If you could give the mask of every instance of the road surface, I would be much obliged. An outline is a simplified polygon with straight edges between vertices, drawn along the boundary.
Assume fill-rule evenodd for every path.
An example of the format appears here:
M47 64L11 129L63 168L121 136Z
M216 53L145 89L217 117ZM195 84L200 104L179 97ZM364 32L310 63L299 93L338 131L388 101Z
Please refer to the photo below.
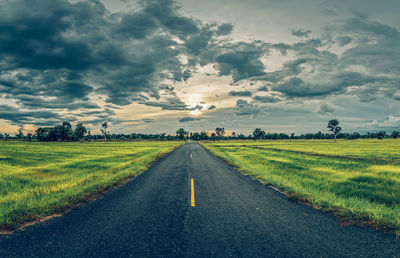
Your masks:
M395 241L395 236L356 226L341 226L334 217L304 205L288 202L282 194L240 174L213 156L197 143L188 143L163 158L143 174L94 201L84 204L62 216L38 223L14 234L0 236L0 257L193 257L293 257L297 256L310 257L400 257L400 241Z

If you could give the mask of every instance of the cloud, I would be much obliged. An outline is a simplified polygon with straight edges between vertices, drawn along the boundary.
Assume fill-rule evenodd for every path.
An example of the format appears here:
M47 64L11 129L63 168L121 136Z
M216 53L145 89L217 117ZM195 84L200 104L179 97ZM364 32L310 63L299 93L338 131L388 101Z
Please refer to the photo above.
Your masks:
M100 1L82 1L72 2L65 0L55 0L50 3L44 0L37 0L26 3L21 0L0 2L0 57L3 61L0 65L0 95L15 99L21 106L33 109L54 108L63 108L71 110L78 110L84 106L88 108L99 108L95 103L91 103L90 94L101 94L107 96L106 102L120 106L131 104L138 95L144 92L156 92L160 81L186 81L191 75L191 70L199 60L184 65L178 57L182 53L191 52L188 41L204 36L204 42L212 41L217 34L224 35L229 34L233 26L226 24L215 27L202 25L200 21L180 14L178 4L173 0L155 1L140 1L140 7L133 11L110 14ZM184 109L184 104L177 103L162 107L165 109ZM162 106L155 103L148 102L147 105ZM52 97L50 104L47 97Z
M183 102L178 98L176 97L169 97L164 101L151 101L141 102L141 104L144 104L148 106L161 107L161 109L166 110L189 110L190 108Z
M182 117L184 118L180 118L179 121L179 122L183 123L188 122L201 120L199 118L191 117Z
M379 120L374 120L370 122L365 123L361 126L363 127L372 128L370 127L387 128L396 128L400 127L400 116L390 115L384 120L378 121Z
M252 95L253 94L249 91L230 91L229 94L231 96L247 97L251 97Z
M228 23L226 23L221 25L220 25L217 30L216 33L218 36L223 35L228 35L232 32L233 28L233 25Z
M239 98L234 107L219 108L233 115L255 117L263 110L263 106L283 106L278 102L306 104L312 100L319 103L329 96L341 96L354 95L365 105L384 99L397 103L400 99L399 95L400 76L396 71L400 71L400 34L397 27L374 20L367 15L355 14L349 18L329 19L322 25L320 34L304 28L292 29L291 34L299 38L294 42L271 42L256 40L241 39L231 34L235 27L229 23L206 23L182 12L179 2L171 0L140 0L135 8L112 13L100 1L38 0L29 1L17 0L5 0L0 2L0 101L14 105L1 107L0 117L16 124L29 123L44 125L66 120L85 119L94 123L107 119L114 121L138 121L119 118L115 110L134 103L176 111L201 110L202 105L190 106L177 97L184 87L191 87L190 80L207 69L213 70L212 74L231 79L233 85L243 86L244 90L228 92L231 97L252 97L251 103ZM255 96L243 85L266 85L257 89L267 95ZM308 109L323 114L332 112L332 106L321 104L317 110ZM340 15L335 11L326 8L321 10L325 15ZM274 58L278 58L278 66L268 69ZM215 91L211 94L221 96L221 92ZM212 104L208 110L217 108Z
M247 102L248 101L242 99L238 99L236 102L236 105L233 111L236 115L242 116L246 116L246 115L250 116L254 118L257 117L260 112L260 108L256 105L251 104Z
M236 45L231 46L230 50L228 50L224 53L217 56L216 60L218 69L220 75L231 75L234 82L237 82L244 79L248 79L252 77L264 75L264 66L260 59L265 53L264 49L261 47L256 45L245 43L239 43Z
M341 36L337 38L337 42L338 42L340 46L344 46L352 42L353 38L352 40L352 37L348 36Z
M21 110L17 108L11 106L5 105L0 105L0 118L8 120L13 122L13 124L19 125L28 124L45 125L59 123L61 117L65 121L72 122L76 120L75 118L61 115L59 113L47 111L37 111Z
M307 38L308 36L312 31L308 29L307 30L305 29L295 29L297 30L292 30L291 34L294 36L301 37L305 37Z
M254 96L253 99L255 101L263 103L275 103L281 101L281 99L279 97L275 96L265 95L267 96Z
M334 108L328 104L327 103L323 103L318 107L319 108L315 111L321 114L332 114L334 112Z

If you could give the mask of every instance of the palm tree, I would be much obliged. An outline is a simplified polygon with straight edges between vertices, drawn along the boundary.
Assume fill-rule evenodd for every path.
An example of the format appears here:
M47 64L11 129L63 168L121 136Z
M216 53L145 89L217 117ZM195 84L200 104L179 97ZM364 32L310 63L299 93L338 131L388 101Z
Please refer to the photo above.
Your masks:
M218 140L220 140L221 136L223 136L225 134L225 130L226 129L217 127L215 130L217 137L218 135Z

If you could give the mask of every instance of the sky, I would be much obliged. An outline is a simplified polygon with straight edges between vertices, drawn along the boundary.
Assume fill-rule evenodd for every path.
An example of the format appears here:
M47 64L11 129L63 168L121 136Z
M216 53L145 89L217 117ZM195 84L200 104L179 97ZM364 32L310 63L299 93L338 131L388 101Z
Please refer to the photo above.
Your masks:
M400 131L400 20L398 13L400 2L396 0L371 1L367 0L247 0L181 0L86 0L0 0L0 133L14 133L22 124L27 132L33 132L37 127L52 126L65 120L74 124L81 122L94 133L98 133L102 122L107 121L111 133L174 133L180 126L189 131L212 131L217 127L224 127L226 131L249 134L257 127L270 132L299 133L325 131L328 120L337 118L345 132Z

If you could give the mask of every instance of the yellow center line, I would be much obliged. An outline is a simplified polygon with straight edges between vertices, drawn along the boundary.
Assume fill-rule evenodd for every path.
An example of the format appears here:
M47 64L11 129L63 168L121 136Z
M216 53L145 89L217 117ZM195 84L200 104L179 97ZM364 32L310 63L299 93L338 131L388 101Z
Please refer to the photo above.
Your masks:
M194 207L195 205L194 189L194 181L192 177L191 180L191 206Z
M190 154L191 159L192 158L192 154Z

